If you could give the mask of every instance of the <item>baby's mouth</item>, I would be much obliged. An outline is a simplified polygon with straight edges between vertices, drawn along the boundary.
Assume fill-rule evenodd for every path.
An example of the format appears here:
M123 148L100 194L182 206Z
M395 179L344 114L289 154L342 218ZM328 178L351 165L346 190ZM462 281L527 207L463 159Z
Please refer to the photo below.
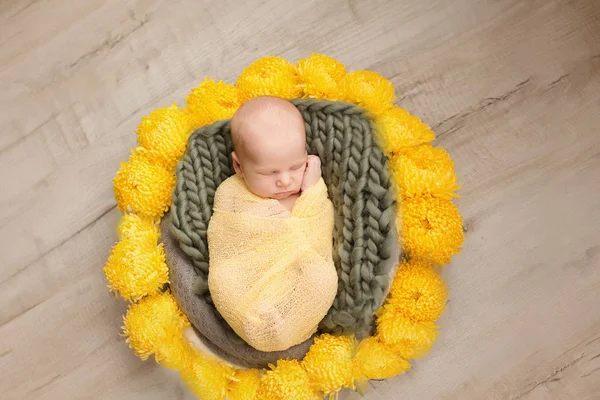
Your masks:
M281 199L286 198L295 193L293 192L295 191L286 191L288 192L284 192L276 193L274 197L278 198L276 199Z

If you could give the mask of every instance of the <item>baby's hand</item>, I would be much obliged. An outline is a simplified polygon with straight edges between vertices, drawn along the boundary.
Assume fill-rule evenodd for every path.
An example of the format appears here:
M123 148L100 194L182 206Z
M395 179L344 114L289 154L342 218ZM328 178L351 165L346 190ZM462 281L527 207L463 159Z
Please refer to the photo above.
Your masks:
M319 180L321 176L321 161L319 157L313 155L309 155L307 161L307 166L303 177L303 181L301 186L301 190L303 191L315 185Z

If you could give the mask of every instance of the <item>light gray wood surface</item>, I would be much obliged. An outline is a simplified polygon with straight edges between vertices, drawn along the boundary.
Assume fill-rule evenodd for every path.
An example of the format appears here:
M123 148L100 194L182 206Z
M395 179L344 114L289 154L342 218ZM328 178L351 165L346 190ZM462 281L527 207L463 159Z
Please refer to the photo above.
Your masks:
M115 225L119 216L112 193L112 177L135 144L135 129L141 118L153 109L178 102L206 76L233 82L244 67L262 55L279 55L293 61L319 51L341 60L350 69L372 69L389 78L397 86L398 104L423 118L438 134L437 144L447 148L456 161L463 197L457 201L468 228L463 251L445 271L451 292L448 309L441 320L441 334L432 354L416 362L409 373L388 381L374 383L366 399L600 399L600 4L597 0L563 1L424 0L218 1L117 1L1 0L0 11L0 399L183 399L186 395L176 377L151 362L139 362L118 334L125 304L108 293L101 270L116 238ZM344 393L343 399L357 399L356 394Z

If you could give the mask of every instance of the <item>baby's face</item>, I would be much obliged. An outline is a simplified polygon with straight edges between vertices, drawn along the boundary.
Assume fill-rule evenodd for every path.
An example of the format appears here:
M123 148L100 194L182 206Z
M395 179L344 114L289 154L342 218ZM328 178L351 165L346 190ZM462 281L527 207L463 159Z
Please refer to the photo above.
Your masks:
M305 139L304 132L289 132L293 134L276 135L262 134L246 149L240 160L240 166L241 174L250 190L255 194L262 197L281 200L299 192L301 187L307 160L307 153L305 147Z
M298 145L290 146L274 139L270 144L244 159L242 166L243 173L243 177L250 190L258 196L280 200L284 199L299 192L306 167L306 162L307 156L304 143Z
M236 149L232 155L236 172L243 177L250 190L255 194L262 197L282 200L300 191L307 164L306 135L303 117L290 102L276 98L264 97L250 100L234 115L231 125L232 137L237 140Z

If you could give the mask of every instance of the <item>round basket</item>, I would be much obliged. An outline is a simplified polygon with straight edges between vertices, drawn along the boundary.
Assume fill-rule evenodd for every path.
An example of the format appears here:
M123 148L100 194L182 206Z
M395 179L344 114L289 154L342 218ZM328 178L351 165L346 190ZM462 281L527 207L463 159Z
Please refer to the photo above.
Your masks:
M181 378L193 393L202 399L319 399L325 396L335 396L343 387L363 391L369 379L385 379L402 373L410 368L409 360L418 358L430 351L437 336L436 322L444 310L449 293L439 271L459 250L464 238L461 216L452 201L458 188L453 161L445 150L431 146L435 134L419 119L393 104L395 98L393 84L371 71L348 72L341 63L325 55L314 54L293 64L279 57L263 57L247 67L233 85L206 79L188 95L185 109L175 105L155 110L142 119L137 131L139 145L118 171L114 180L115 196L123 216L118 228L120 239L113 249L104 270L109 288L131 303L124 319L123 332L135 354L144 360L154 355L156 361L167 368L179 370ZM373 127L375 145L384 156L378 165L384 165L390 180L387 190L396 201L379 203L393 208L392 218L403 257L394 268L385 267L379 272L396 271L391 285L381 284L381 301L370 300L351 307L361 318L352 319L354 325L370 325L369 315L376 311L373 329L367 337L355 336L340 324L349 308L340 307L328 314L321 333L316 336L302 359L280 358L265 368L243 368L214 352L200 349L189 342L184 333L192 324L172 292L170 274L160 228L161 220L169 210L176 185L176 170L188 147L193 132L212 125L222 127L244 101L264 94L292 100L297 107L328 101L360 108ZM206 271L209 265L199 256L193 267ZM323 158L329 154L316 145L313 151ZM375 215L383 205L371 207ZM216 158L228 152L226 145Z

